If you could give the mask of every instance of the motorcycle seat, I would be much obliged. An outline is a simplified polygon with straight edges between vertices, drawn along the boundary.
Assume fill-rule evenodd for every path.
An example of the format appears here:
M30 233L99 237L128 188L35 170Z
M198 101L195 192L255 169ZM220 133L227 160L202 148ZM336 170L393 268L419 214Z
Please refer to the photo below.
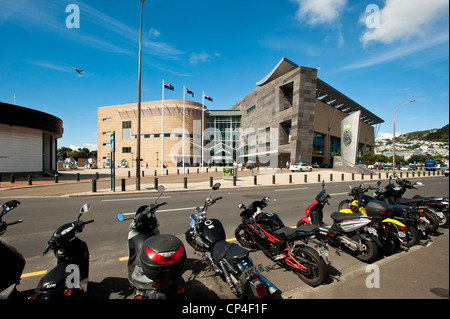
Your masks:
M406 204L404 205L417 204L421 203L425 200L423 199L417 199L419 198L413 199L403 198L399 198L397 201L398 204Z
M339 222L348 220L361 219L361 215L357 214L351 214L345 213L335 212L331 214L331 217L334 221Z
M416 195L412 198L415 199L429 200L434 201L440 201L444 200L444 197L430 196L428 197L420 195Z
M316 233L317 227L318 226L312 225L304 225L297 228L295 228L283 227L274 231L277 234L292 240L293 239L295 239L307 237L312 235Z
M230 262L234 263L240 260L248 257L249 251L245 249L234 243L230 243L222 240L215 244L214 248L213 257L215 262L217 262L221 259L225 257Z

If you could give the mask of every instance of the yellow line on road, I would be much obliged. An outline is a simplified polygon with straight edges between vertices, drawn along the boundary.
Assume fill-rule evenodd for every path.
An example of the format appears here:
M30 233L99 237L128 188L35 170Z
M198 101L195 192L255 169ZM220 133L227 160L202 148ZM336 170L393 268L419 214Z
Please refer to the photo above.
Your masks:
M40 271L28 273L22 274L21 278L33 277L34 276L42 275L47 273L47 270L42 270L44 271Z

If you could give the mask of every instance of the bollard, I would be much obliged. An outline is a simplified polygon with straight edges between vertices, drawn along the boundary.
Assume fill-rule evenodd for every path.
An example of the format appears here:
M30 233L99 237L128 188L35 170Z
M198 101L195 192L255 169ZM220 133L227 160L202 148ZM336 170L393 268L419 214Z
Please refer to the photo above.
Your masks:
M130 178L130 171L128 171L128 178Z
M15 183L15 176L16 175L12 174L10 176L10 183Z
M353 182L355 178L355 174L353 173L352 173L352 178Z
M80 173L77 173L77 181L80 181Z
M55 179L55 183L58 183L58 173L55 173L54 177Z
M199 172L199 168L197 168L197 175Z
M142 170L142 177L144 177L144 170Z
M126 184L125 179L121 179L121 190L122 192L126 190Z
M289 175L289 183L292 184L292 175Z
M154 176L157 176L157 170L154 171Z
M341 176L341 180L344 181L344 173L342 173Z
M307 176L305 173L304 178L304 182L307 183Z
M257 175L255 175L254 178L254 185L257 185Z
M92 179L92 190L91 188L92 192L96 192L97 187L96 186L96 180L94 179Z
M187 174L189 174L189 169L187 169Z
M233 186L236 186L236 177L234 174L233 179Z
M177 169L177 175L179 175L179 169Z
M32 176L30 175L28 175L28 185L32 185Z
M361 174L361 179L364 180L364 173Z
M100 173L96 172L96 180L100 179L99 178L99 174Z
M184 188L187 189L187 177L184 177Z
M379 173L378 176L379 179L381 179L381 173Z
M274 174L272 177L272 184L275 184L275 178L276 178Z
M166 175L168 175L168 169L166 169Z
M154 178L154 189L157 190L158 188L158 178Z
M210 176L210 187L213 187L213 178L214 177Z
M333 180L333 174L330 174L330 182L334 181Z
M318 182L322 181L321 180L321 174L318 174Z

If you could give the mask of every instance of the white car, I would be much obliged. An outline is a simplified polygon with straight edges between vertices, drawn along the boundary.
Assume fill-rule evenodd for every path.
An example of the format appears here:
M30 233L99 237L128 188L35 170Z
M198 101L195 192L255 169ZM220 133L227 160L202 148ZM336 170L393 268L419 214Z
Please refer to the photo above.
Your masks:
M289 170L293 172L298 171L296 172L303 171L312 171L313 167L304 163L297 163L295 164L291 164L289 168Z

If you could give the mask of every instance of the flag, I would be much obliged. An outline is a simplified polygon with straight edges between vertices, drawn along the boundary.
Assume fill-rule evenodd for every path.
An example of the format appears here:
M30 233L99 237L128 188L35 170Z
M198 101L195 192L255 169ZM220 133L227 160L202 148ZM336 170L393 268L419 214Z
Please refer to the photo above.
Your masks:
M210 97L204 94L205 99L209 100L209 101L213 102L213 99Z
M172 90L173 92L174 88L171 84L164 82L164 88L167 89Z
M190 90L186 88L186 92L187 94L191 94L192 96L193 97L194 97L194 93Z

